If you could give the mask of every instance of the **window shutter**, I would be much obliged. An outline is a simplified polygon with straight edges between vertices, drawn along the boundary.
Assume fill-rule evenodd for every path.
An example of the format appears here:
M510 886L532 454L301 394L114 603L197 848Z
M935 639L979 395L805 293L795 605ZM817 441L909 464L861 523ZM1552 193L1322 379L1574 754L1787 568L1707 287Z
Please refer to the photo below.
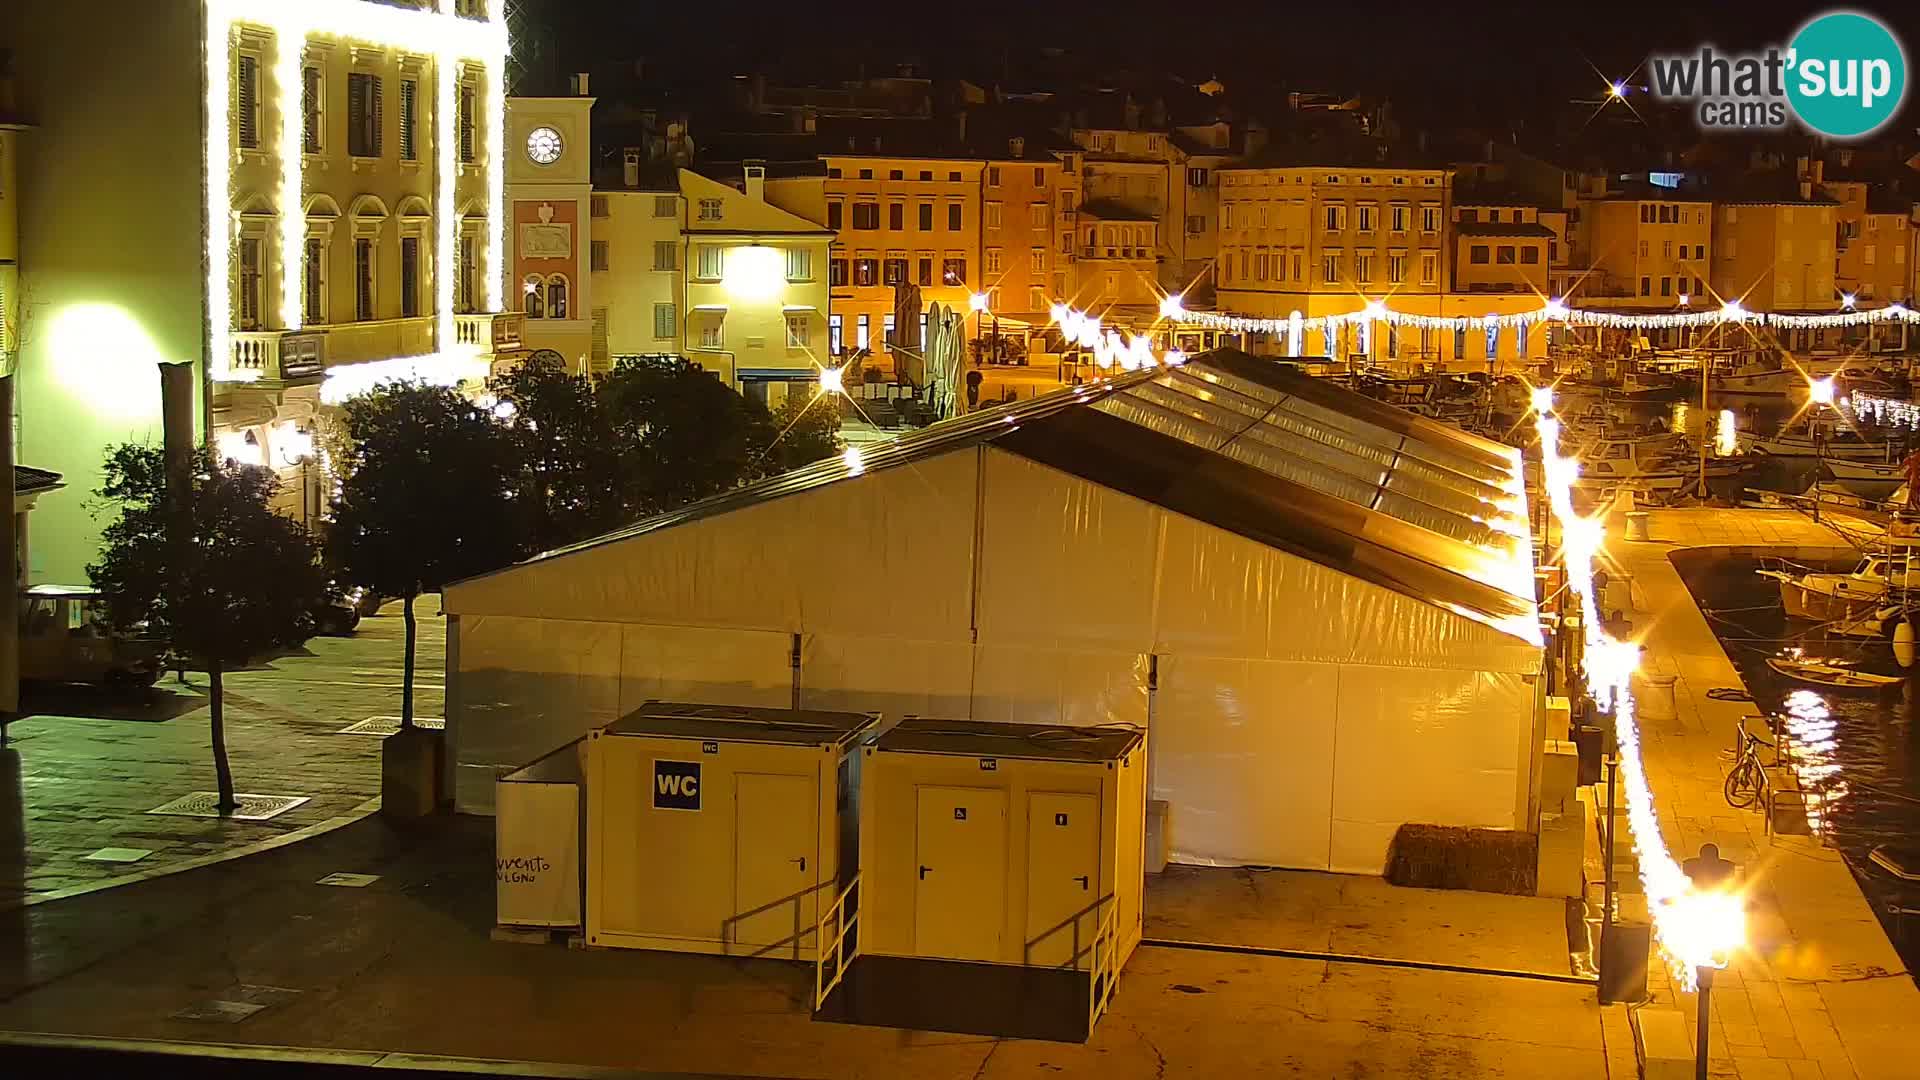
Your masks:
M321 72L316 68L308 67L303 70L302 104L303 116L303 152L316 153L320 151L320 92Z
M468 163L475 161L475 95L472 86L462 86L459 93L459 135L460 161Z
M382 80L376 76L369 80L371 88L371 129L370 136L371 156L378 157L382 155L383 111Z
M236 101L238 144L246 148L257 148L259 144L258 117L258 61L254 56L243 55L238 58L236 82Z
M592 311L591 361L594 370L603 370L610 366L610 352L608 340L608 309L604 307L596 307Z
M417 82L406 80L401 83L401 92L399 125L400 145L400 159L410 161L415 160L417 155L416 133L417 119Z
M366 77L357 73L348 75L348 92L349 156L366 156L365 133L366 126L365 119L367 110Z

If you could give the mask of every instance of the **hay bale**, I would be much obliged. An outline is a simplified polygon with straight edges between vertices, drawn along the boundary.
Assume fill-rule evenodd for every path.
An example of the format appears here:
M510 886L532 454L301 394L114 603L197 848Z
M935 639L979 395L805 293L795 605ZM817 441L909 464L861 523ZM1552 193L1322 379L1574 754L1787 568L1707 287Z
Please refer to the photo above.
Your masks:
M1408 824L1399 828L1391 844L1386 879L1396 886L1466 890L1532 896L1536 887L1538 839L1534 834L1494 829Z

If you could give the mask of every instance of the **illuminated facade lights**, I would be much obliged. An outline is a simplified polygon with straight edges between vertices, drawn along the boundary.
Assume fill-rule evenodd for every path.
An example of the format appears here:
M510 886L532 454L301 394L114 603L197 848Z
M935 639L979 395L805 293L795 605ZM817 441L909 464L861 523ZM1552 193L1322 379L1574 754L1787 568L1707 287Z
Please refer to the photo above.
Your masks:
M1542 411L1536 422L1549 504L1564 537L1563 558L1568 587L1578 604L1584 636L1583 667L1587 687L1598 708L1612 714L1621 782L1625 797L1629 829L1657 939L1675 977L1685 991L1695 989L1698 969L1725 967L1733 950L1745 941L1745 913L1742 897L1728 892L1696 890L1664 842L1644 766L1630 680L1639 665L1639 646L1613 638L1602 626L1593 581L1594 560L1604 539L1600 520L1579 516L1572 505L1571 488L1578 475L1578 463L1559 454L1560 423L1550 412Z
M273 142L280 165L275 196L282 275L278 309L280 328L292 330L303 326L305 220L301 72L307 42L314 37L347 40L431 57L438 71L434 137L437 149L435 276L440 354L402 361L428 367L462 360L453 348L456 265L454 186L458 171L458 78L461 62L478 65L486 86L488 217L486 300L490 312L504 310L504 79L508 44L503 0L488 0L486 21L454 16L442 0L437 11L423 11L355 0L205 0L206 24L205 61L206 290L209 318L210 378L217 382L251 381L260 373L232 367L234 232L232 133L237 102L231 90L234 29L242 25L261 28L275 35L273 62L266 66L268 99L279 102L280 125Z
M1663 329L1751 323L1785 329L1829 329L1899 321L1920 322L1920 316L1897 303L1865 311L1852 309L1829 315L1788 315L1748 311L1735 299L1714 310L1640 314L1589 311L1570 308L1560 299L1550 299L1531 311L1476 316L1434 316L1395 311L1382 299L1369 299L1359 311L1324 315L1305 320L1307 330L1330 335L1347 325L1365 327L1380 321L1395 326L1444 331L1492 330L1554 321L1568 325L1623 329ZM1194 312L1180 308L1165 317L1199 327L1237 333L1300 334L1302 321L1296 313L1284 318L1248 316L1224 312Z

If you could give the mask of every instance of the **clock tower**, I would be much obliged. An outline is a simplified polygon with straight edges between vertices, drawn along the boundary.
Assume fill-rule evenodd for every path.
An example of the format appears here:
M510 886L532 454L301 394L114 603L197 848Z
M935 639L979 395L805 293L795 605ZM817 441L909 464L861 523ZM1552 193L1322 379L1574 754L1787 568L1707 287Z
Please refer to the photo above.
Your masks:
M533 353L548 351L559 354L569 371L587 371L606 364L604 331L598 332L592 290L591 97L586 96L586 75L574 76L577 95L568 97L515 97L508 100L506 140L508 224L509 306L525 312L524 344Z

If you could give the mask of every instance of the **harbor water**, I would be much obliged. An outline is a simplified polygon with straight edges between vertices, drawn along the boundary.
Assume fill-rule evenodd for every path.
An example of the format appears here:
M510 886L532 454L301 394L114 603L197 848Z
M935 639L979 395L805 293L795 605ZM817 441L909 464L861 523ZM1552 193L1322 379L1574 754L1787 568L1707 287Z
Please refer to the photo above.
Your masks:
M1896 663L1890 643L1880 638L1846 638L1786 616L1777 581L1756 574L1772 556L1759 550L1702 549L1675 553L1672 560L1753 698L1755 714L1781 717L1823 711L1830 715L1831 734L1825 737L1823 784L1830 795L1820 812L1825 839L1842 853L1910 971L1920 970L1920 882L1906 881L1874 860L1873 853L1920 874L1920 667L1905 672ZM1822 690L1792 681L1766 665L1769 658L1795 655L1838 660L1869 672L1906 676L1897 685L1865 691ZM1812 564L1813 569L1846 572L1859 561L1852 553L1839 549L1833 559ZM1768 730L1768 723L1752 721L1756 734Z

